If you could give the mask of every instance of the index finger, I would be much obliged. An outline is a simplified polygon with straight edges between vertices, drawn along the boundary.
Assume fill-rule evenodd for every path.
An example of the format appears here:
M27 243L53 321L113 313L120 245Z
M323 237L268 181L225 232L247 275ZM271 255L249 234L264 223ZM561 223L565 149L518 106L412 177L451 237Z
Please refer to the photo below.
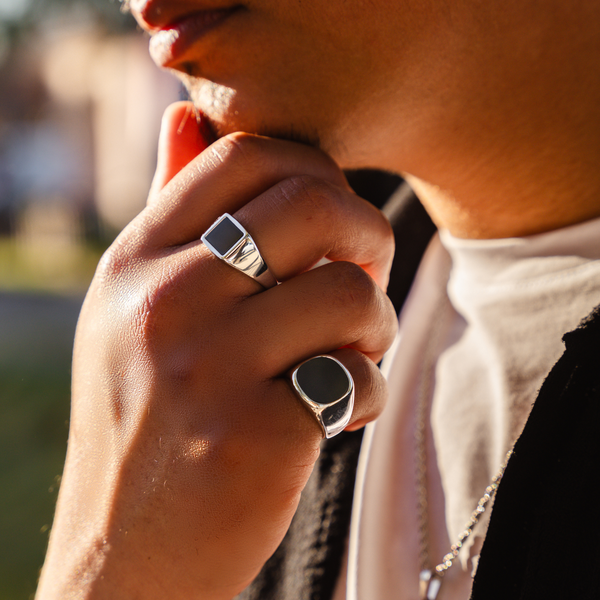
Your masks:
M198 239L211 224L224 212L233 213L259 195L281 181L294 176L305 175L324 180L342 188L350 189L342 172L332 159L317 149L293 142L236 132L218 140L190 162L153 198L152 203L142 213L143 226L142 231L137 226L138 240L149 243L155 248L179 246Z

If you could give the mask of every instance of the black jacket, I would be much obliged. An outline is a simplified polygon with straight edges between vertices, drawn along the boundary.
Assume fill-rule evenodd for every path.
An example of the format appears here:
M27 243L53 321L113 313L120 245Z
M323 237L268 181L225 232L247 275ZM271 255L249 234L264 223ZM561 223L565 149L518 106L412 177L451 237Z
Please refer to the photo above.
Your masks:
M496 497L472 592L472 600L600 599L600 511L595 478L600 471L600 307L574 331L564 336L566 350L545 381L523 432L516 444ZM360 431L340 435L323 443L322 451L285 539L251 586L239 596L239 600L330 600L337 582L349 527L355 473L362 435ZM408 188L401 188L384 208L393 225L396 239L396 253L388 293L398 311L406 298L423 253L435 229L424 210Z

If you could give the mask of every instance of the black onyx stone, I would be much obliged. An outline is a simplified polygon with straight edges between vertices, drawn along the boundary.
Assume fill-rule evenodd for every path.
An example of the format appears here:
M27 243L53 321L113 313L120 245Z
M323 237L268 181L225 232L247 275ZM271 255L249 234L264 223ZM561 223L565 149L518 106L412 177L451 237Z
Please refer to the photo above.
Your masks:
M333 359L325 356L319 356L311 359L301 365L298 369L296 375L296 379L299 386L306 396L312 400L320 404L329 404L340 399L348 393L350 387L350 383L347 375L343 368Z
M244 232L227 217L225 217L209 232L203 237L222 255L226 255L229 250L244 237Z

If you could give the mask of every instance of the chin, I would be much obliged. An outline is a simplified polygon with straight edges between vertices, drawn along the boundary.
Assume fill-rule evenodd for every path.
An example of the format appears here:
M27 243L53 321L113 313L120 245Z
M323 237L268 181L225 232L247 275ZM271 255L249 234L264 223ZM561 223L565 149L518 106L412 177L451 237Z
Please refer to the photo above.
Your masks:
M381 149L390 145L374 143L373 128L363 119L352 117L345 120L329 118L324 110L314 110L305 104L300 104L292 111L280 97L275 98L262 88L256 87L249 91L242 91L208 80L179 74L188 92L189 97L199 112L206 116L216 139L235 132L243 132L296 142L317 148L328 154L344 169L354 169L369 168L395 170L381 160Z
M319 148L331 154L331 149L328 144L324 144L318 120L302 116L294 119L290 118L290 112L276 103L258 95L244 94L236 90L207 80L184 76L180 76L191 100L199 111L204 114L210 123L216 138L239 131L296 142Z

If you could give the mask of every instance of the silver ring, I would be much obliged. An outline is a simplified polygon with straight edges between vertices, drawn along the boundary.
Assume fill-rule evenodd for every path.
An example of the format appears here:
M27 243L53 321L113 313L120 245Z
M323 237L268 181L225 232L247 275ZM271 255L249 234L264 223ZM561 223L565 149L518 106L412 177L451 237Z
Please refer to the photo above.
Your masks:
M330 438L338 434L348 425L353 411L355 390L352 376L342 363L330 356L320 355L307 360L298 366L292 373L292 384L300 399L316 418L321 427L325 437Z
M226 212L201 236L201 240L210 251L233 267L252 278L266 288L272 287L278 283L270 272L257 247L251 236L239 222Z

